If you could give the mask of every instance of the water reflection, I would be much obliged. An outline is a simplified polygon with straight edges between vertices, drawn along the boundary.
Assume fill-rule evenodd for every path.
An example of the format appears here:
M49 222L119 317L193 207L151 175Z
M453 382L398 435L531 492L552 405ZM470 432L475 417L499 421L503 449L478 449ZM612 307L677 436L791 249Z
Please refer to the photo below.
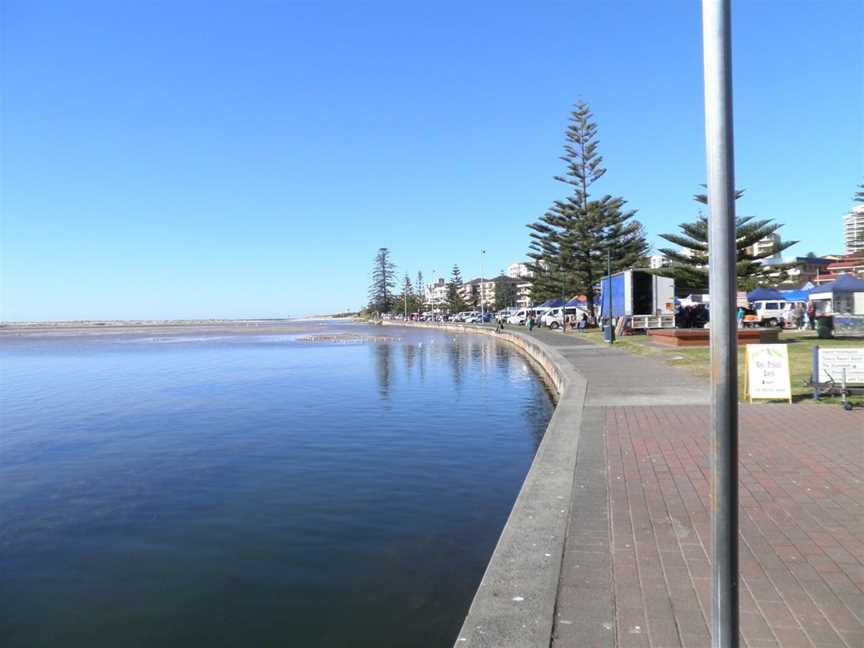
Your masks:
M458 394L462 393L463 378L465 367L464 355L459 337L455 337L451 339L447 349L447 358L449 362L454 386Z
M375 370L378 387L378 391L380 399L385 400L389 400L391 385L391 358L392 346L388 343L380 343L372 345L375 362Z
M4 586L0 587L0 645L11 648L51 645L62 635L64 648L105 648L120 644L191 648L216 645L284 646L331 646L429 648L452 643L543 433L551 408L546 392L511 346L493 339L405 329L399 341L357 344L300 344L284 339L251 344L246 338L170 344L111 344L89 340L19 344L14 351L0 347L4 451L0 451L0 540Z
M412 373L415 362L415 359L417 355L416 347L412 344L402 344L402 351L403 361L406 369L406 373L410 376Z

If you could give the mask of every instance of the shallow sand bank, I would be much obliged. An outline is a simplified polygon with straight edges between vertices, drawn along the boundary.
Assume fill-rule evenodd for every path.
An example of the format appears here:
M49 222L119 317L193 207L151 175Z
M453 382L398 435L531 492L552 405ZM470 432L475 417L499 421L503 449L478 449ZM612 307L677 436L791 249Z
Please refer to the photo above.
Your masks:
M328 323L349 321L345 319L333 319L317 318L300 320L139 320L39 322L8 322L0 323L0 337L41 336L121 335L139 334L154 335L200 335L251 334L255 335L278 334L309 333Z

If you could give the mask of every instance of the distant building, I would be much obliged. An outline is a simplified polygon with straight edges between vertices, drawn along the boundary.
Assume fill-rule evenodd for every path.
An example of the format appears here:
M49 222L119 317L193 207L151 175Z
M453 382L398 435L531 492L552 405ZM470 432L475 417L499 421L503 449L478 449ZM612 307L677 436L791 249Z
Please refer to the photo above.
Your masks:
M671 264L670 260L664 255L653 255L649 257L649 267L652 269L657 269L670 266Z
M531 292L532 284L529 282L523 282L516 285L516 306L520 308L527 308L532 305Z
M493 278L485 279L476 278L464 283L460 289L460 295L466 303L471 303L475 289L484 309L489 310L494 309L497 299L497 290L499 285L504 284L509 284L514 286L518 286L520 280L504 275ZM516 291L518 294L518 287Z
M521 262L514 262L509 265L505 273L508 278L519 279L531 278L533 274L525 263Z
M843 228L844 242L847 255L864 250L864 205L860 205L853 208L848 214L843 217Z
M776 264L781 262L781 258L779 253L770 254L780 247L781 240L780 235L776 233L772 233L761 239L745 250L754 257L767 253L770 255L759 261L762 263L768 265Z
M444 278L439 278L436 282L428 284L424 287L424 303L430 307L434 311L439 310L447 304L448 300L448 287Z
M477 297L480 298L481 284L488 283L484 281L482 283L479 277L465 282L458 288L459 294L463 301L470 307L473 305L473 296L476 290ZM493 289L493 295L494 293L494 287Z
M857 277L864 277L864 247L860 251L845 255L841 257L836 257L825 267L825 272L821 274L812 282L818 284L827 283L836 279L845 274L850 274Z
M767 266L791 264L785 271L787 278L783 283L788 286L797 288L809 282L816 283L818 278L828 272L828 267L835 259L835 257L813 256L796 256L781 259L775 262L766 263ZM770 276L778 277L781 275L779 270Z
M520 308L526 308L532 306L531 295L531 281L533 274L525 262L513 262L507 268L506 273L506 277L512 280L519 280L515 285L516 289L516 306Z

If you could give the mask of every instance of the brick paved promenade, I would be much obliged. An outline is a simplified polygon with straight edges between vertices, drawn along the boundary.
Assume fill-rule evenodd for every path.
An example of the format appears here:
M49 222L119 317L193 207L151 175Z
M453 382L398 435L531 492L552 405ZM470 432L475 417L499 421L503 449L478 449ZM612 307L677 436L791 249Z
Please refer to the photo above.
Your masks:
M581 430L571 516L560 582L553 639L554 647L671 647L704 648L710 645L710 484L707 387L685 373L652 360L585 343L576 336L540 330L536 336L561 351L590 381ZM740 413L741 643L752 648L834 647L864 648L864 409L846 413L838 405L741 405Z

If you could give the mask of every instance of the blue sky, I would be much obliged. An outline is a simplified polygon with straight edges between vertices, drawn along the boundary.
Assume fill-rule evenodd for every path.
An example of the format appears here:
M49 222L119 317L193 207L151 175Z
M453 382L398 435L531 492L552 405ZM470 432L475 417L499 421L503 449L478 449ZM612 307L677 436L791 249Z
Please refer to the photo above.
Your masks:
M486 248L485 275L525 256L527 225L567 189L554 181L569 109L580 98L589 102L596 116L607 174L598 190L623 196L645 224L652 242L698 212L691 196L705 178L700 11L698 2L425 3L397 2L37 2L6 0L2 4L2 184L0 320L289 316L336 311L364 304L372 258L379 246L389 246L400 271L447 272L457 262L467 277L480 274L481 250ZM783 237L802 240L791 252L840 252L841 219L864 172L864 1L739 2L733 3L737 185L748 189L738 213L778 219Z

